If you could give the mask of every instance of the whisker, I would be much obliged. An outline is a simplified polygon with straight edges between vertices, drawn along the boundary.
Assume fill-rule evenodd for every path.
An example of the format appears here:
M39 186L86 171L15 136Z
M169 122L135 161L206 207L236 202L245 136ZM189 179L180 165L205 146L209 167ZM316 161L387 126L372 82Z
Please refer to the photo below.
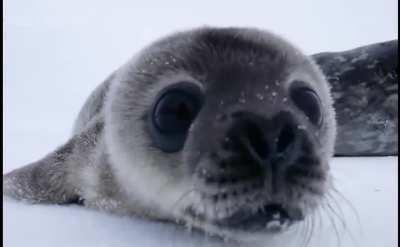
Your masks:
M302 234L303 239L301 245L302 247L306 247L307 237L309 229L309 218L307 217L304 222L303 227L304 225L303 229Z
M332 213L333 213L335 217L339 220L342 226L342 227L345 231L347 230L347 226L343 218L343 215L341 215L334 209L330 203L330 199L329 201L327 197L325 198L326 202L326 206L328 207L327 210L328 210Z
M300 237L302 237L301 233L300 235L300 230L304 229L303 228L302 226L303 224L301 223L299 224L295 224L294 227L294 235L296 239Z
M305 240L305 247L307 247L309 244L310 239L312 235L313 227L313 219L311 214L309 218L308 216L309 219L308 228L307 234Z
M316 211L318 214L318 228L321 232L321 230L323 226L323 219L321 211L321 207L319 205L317 209L316 210Z
M312 217L312 222L311 227L312 225L310 235L308 241L307 246L310 244L315 230L315 212L313 212Z
M337 241L337 246L340 247L341 245L341 241L340 234L337 227L336 223L330 212L331 211L329 211L325 208L323 204L322 203L322 208L323 208L325 213L329 220L335 232L335 234Z
M325 198L328 200L327 205L329 207L330 211L332 211L340 221L345 232L346 233L347 233L353 243L354 244L358 246L359 245L354 236L352 230L351 232L351 228L348 227L346 223L346 219L340 204L338 202L334 196L330 193L328 193L327 196L329 197ZM336 207L339 211L339 214L335 209L335 208L330 205L329 201L331 201L334 203Z
M172 211L174 211L176 207L177 207L179 203L183 201L183 199L189 195L191 193L197 190L194 188L192 188L182 194L172 205L170 209Z
M357 222L358 226L362 233L362 226L361 222L360 217L357 210L356 209L349 199L348 199L338 190L333 186L332 185L331 191L333 192L340 197L347 206L351 209L353 214L355 215Z

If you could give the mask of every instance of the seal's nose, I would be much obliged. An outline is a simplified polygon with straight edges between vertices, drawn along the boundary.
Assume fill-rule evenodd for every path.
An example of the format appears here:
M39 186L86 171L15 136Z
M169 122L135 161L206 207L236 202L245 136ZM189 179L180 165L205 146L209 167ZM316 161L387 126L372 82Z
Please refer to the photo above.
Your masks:
M247 112L236 112L231 115L232 119L232 123L227 132L223 148L235 153L246 156L260 163L265 164L273 162L282 157L289 158L292 156L297 155L295 151L300 142L299 141L300 135L297 134L297 127L298 125L294 117L288 112L281 112L270 119L266 119L253 113Z

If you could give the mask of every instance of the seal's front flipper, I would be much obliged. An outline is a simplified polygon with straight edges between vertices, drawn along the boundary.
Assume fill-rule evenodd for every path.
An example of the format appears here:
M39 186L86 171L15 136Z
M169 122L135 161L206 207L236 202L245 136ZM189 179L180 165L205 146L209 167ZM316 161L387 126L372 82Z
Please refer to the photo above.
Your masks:
M84 131L73 137L65 144L38 161L13 171L3 176L3 194L18 200L22 200L34 203L55 203L59 204L72 203L81 203L80 194L81 189L79 183L76 183L79 175L80 168L89 164L91 157L90 155L98 143L98 139L101 135L103 125L101 121L96 121Z
M15 170L3 176L3 194L18 200L22 200L34 203L68 203L78 201L79 196L74 193L74 188L68 184L68 159L70 156L74 147L74 139L71 139L68 143L62 146L42 159L21 168Z

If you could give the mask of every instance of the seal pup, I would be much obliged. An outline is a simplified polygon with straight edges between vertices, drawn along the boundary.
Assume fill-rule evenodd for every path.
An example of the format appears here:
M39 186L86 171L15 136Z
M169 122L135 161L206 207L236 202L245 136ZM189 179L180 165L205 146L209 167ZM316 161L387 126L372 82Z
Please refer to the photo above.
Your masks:
M270 233L276 233L311 214L319 204L330 185L329 160L333 154L336 122L327 81L312 60L282 38L266 31L249 28L218 28L204 27L173 34L159 40L145 48L103 82L89 97L76 120L72 136L66 143L40 160L4 175L3 194L34 203L80 203L87 207L122 215L134 215L150 219L172 221L202 230L207 233L239 241L251 241Z

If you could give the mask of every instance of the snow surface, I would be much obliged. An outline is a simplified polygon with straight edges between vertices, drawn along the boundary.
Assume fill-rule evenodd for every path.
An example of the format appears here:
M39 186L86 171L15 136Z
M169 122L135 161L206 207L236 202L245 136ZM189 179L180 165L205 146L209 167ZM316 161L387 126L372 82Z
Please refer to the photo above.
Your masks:
M3 225L5 231L4 240L5 246L36 246L47 247L94 246L98 247L141 246L232 246L232 244L208 238L198 233L190 233L184 228L169 224L154 222L133 218L112 216L77 206L32 205L6 200L3 210L5 214L5 221ZM392 247L397 246L398 214L397 209L398 199L397 195L398 171L397 157L384 157L382 158L337 158L333 160L332 166L337 188L350 203L338 196L336 198L341 210L332 201L332 205L345 222L346 229L337 217L333 226L326 214L322 214L322 222L317 220L313 236L308 247L345 247L349 246L362 247ZM304 235L300 229L294 234L283 234L277 237L269 246L285 247L287 246L300 247L299 241L304 240L299 236Z
M397 0L370 1L358 0L314 1L310 0L296 1L285 0L275 1L180 1L148 1L57 0L5 0L4 5L4 45L3 154L3 168L6 172L40 158L68 139L73 121L86 98L94 88L114 70L141 48L156 38L174 31L201 25L228 26L252 26L269 29L289 39L308 54L324 51L339 51L376 42L397 39ZM6 200L3 209L5 218L4 225L4 246L219 246L219 243L195 233L191 234L174 226L134 219L120 218L73 206L32 206ZM337 186L357 210L360 219L361 230L352 211L344 201L339 199L349 229L355 241L351 240L348 234L341 233L341 246L391 247L397 244L397 158L369 158L335 159L332 163L333 172L337 178ZM322 226L309 246L337 246L335 232L326 218ZM290 237L279 237L284 243L276 246L289 246Z

